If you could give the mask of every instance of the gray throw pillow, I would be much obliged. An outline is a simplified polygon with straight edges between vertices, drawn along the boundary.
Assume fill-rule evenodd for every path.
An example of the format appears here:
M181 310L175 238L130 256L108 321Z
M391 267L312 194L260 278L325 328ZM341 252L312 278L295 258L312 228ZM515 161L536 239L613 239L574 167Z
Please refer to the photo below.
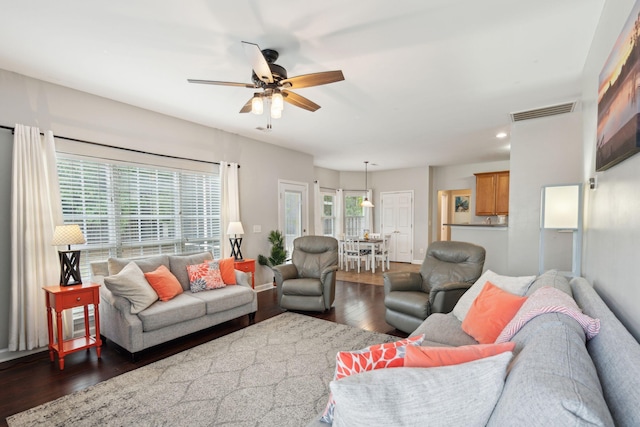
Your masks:
M158 295L146 279L142 270L135 262L131 261L118 274L105 277L104 280L105 285L114 295L121 296L127 299L131 302L131 313L135 315L148 307L158 300Z
M329 384L336 402L333 427L382 426L485 426L502 392L507 367L512 357L511 351L497 355L458 365L430 368L391 368L374 370L343 378Z

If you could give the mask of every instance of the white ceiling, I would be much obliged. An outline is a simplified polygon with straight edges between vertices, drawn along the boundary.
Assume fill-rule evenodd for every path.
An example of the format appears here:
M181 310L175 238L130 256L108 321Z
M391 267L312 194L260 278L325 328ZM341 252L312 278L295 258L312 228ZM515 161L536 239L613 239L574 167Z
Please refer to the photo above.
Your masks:
M580 75L605 0L328 0L311 2L287 0L189 0L113 0L109 1L63 0L0 0L4 17L0 30L0 68L313 155L317 166L338 170L362 170L365 159L379 166L377 170L504 160L509 159L508 141L495 138L497 131L509 131L511 113L580 99ZM286 104L282 119L274 120L271 133L255 129L266 126L267 117L237 113L254 91L246 88L188 84L187 78L251 83L251 69L240 43L244 40L279 51L278 64L286 68L290 76L341 69L346 81L295 91L323 106L313 113Z

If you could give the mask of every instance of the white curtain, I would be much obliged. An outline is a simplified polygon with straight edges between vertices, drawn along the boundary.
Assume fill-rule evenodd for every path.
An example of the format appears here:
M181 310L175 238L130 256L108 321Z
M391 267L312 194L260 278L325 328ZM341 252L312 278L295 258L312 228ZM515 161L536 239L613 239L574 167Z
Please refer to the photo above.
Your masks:
M373 208L363 208L365 220L364 228L369 230L370 232L374 232L373 225ZM375 203L372 197L372 191L371 189L367 189L365 195L365 196L369 201L375 205Z
M344 221L344 193L342 189L336 189L336 204L335 208L336 212L336 218L335 229L336 237L341 240L344 239L344 229L343 225Z
M229 237L226 233L230 222L240 221L239 196L238 171L239 167L237 163L220 162L220 170L222 194L222 224L221 222L223 236L222 247L222 257L231 257L231 247L229 241Z
M322 213L323 215L323 198L321 192L320 185L319 181L314 181L314 198L315 204L314 227L314 234L322 236L323 234Z
M62 214L55 158L55 151L52 131L47 132L46 137L41 137L39 129L22 125L15 125L12 170L11 228L12 252L11 293L9 335L9 351L30 350L48 345L48 332L44 291L41 287L59 284L60 268L56 248L51 245L55 225L62 224Z

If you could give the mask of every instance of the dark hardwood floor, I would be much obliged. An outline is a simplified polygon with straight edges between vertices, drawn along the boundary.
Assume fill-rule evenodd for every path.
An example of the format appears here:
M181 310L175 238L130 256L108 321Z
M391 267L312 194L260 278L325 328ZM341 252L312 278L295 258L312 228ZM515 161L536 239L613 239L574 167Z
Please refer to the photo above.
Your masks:
M126 372L148 364L249 326L248 315L240 318L141 352L137 356L137 360L133 362L129 353L108 341L102 346L102 357L98 360L94 349L65 356L65 370L59 371L57 362L50 362L47 351L0 364L0 426L7 426L6 417L60 397L83 389ZM303 313L315 317L372 331L405 337L406 334L393 328L384 321L383 287L375 285L338 281L336 287L336 298L334 306L330 311L323 313ZM275 289L258 293L258 309L255 319L256 323L283 313L277 304Z

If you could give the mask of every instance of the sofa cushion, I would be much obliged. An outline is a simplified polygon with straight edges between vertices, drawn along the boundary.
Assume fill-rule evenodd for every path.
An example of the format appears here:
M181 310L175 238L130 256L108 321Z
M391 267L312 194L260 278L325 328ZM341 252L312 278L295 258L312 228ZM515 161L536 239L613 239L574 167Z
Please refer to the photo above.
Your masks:
M405 357L405 367L413 367L428 368L461 364L506 352L513 352L516 343L509 342L500 344L487 344L471 345L455 347L439 347L413 346L407 347Z
M485 344L494 343L504 328L513 318L525 302L527 298L518 296L505 291L492 284L491 282L487 282L482 290L473 302L471 307L462 323L462 329L480 343Z
M116 274L104 278L105 286L115 295L123 297L127 299L131 302L131 314L137 314L144 310L158 300L158 295L147 281L141 268L135 262L131 261Z
M192 293L188 290L186 293L200 300L206 304L206 314L212 314L217 313L247 304L251 303L256 297L255 292L249 288L241 286L228 286L223 288L218 289L207 292Z
M604 399L596 370L585 346L585 335L581 326L569 316L557 313L540 315L528 322L511 340L516 343L516 356L510 368L502 395L487 425L491 426L522 425L557 426L575 425L613 426L612 419Z
M362 350L338 352L336 356L336 367L334 376L334 380L338 380L353 375L372 370L387 368L402 367L404 363L405 352L407 347L419 345L424 338L422 335L393 342L371 346ZM334 417L335 401L331 393L326 407L321 420L327 423L332 423Z
M453 314L434 313L425 319L422 323L410 336L425 334L425 343L422 344L432 346L434 342L450 346L472 345L478 343L475 339L467 334L462 330L461 323ZM425 344L427 340L430 344Z
M330 388L336 400L334 427L418 425L441 426L484 426L489 417L502 391L507 366L512 356L511 351L494 356L458 365L432 368L400 368L375 370L330 382Z
M144 332L160 329L167 326L171 326L181 322L194 319L206 315L206 307L204 302L185 292L166 302L159 301L139 313L138 316L142 322Z
M168 257L170 271L176 276L184 291L190 290L189 279L187 269L188 265L200 264L208 260L212 260L213 256L209 251L200 253L188 255L173 255Z
M536 276L524 276L516 277L499 275L488 269L462 296L453 308L452 312L461 322L465 318L473 302L484 286L487 281L489 281L501 289L513 294L520 296L524 296Z
M537 290L543 287L552 287L562 291L570 296L572 296L571 288L567 279L564 275L560 274L557 270L549 270L544 273L536 278L531 285L525 294L528 296L532 294Z
M179 294L183 292L183 290L179 282L166 266L162 265L152 272L144 273L145 278L158 295L159 299L163 301L167 301Z
M283 282L282 287L282 293L287 295L310 296L323 296L323 291L322 282L316 278L300 278L298 279L289 279Z
M131 259L125 258L108 258L108 265L109 275L113 275L117 274L127 265L132 261L134 262L139 266L143 273L151 272L157 269L161 265L169 266L169 257L166 255L158 255L149 257L136 259L136 258Z
M430 312L429 299L429 294L419 291L391 291L385 296L384 303L388 309L400 312L421 319L426 319Z

